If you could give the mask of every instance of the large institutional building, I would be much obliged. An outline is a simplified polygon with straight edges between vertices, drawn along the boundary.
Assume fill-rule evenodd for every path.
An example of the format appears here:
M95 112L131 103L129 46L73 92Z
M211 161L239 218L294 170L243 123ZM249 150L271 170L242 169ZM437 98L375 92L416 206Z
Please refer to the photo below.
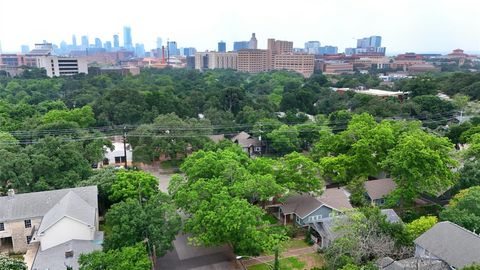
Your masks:
M314 73L315 56L311 54L293 52L293 42L273 39L268 39L268 49L256 49L257 41L254 33L252 34L249 49L243 48L233 52L200 52L195 55L195 68L200 70L209 69L235 69L239 71L251 73L256 73L273 70L288 70L297 72L306 77L310 76Z

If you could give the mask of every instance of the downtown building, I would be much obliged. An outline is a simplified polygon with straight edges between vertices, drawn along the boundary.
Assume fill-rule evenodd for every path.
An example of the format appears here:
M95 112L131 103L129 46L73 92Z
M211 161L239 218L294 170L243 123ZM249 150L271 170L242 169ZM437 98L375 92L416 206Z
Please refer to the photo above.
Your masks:
M238 54L235 52L199 52L195 54L195 67L197 70L214 69L232 69L237 70L237 62Z

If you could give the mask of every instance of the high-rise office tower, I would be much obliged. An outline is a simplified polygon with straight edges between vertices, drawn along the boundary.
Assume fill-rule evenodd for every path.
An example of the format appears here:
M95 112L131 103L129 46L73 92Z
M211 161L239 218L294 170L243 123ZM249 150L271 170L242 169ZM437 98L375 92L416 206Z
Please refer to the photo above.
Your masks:
M145 49L144 44L139 44L138 42L135 46L135 55L138 57L145 57Z
M224 41L220 41L219 43L218 41L218 52L226 52L226 43Z
M113 36L113 45L114 49L119 49L120 46L119 41L119 36L120 35L116 34L114 35Z
M112 49L112 45L111 41L107 41L104 43L104 47L106 51L111 51Z
M102 43L100 39L101 38L95 38L95 47L98 48L102 48Z
M82 49L85 49L89 47L89 40L88 36L82 36L81 39L81 43Z
M381 36L371 36L370 39L370 46L373 47L381 47L381 40L382 40Z
M124 47L124 48L128 49L132 49L133 47L131 31L131 28L127 26L126 25L123 29Z
M29 46L27 45L21 45L21 50L22 54L25 54L30 52Z
M72 35L72 45L75 49L77 47L77 43L76 36L74 35Z
M258 43L256 38L255 33L252 33L252 36L249 42L249 49L257 49L257 45Z
M238 51L242 49L248 49L249 45L249 41L235 41L233 46L233 50L236 51Z
M161 37L157 37L156 43L157 45L156 44L157 48L156 46L157 49L161 49L163 44L163 41Z
M177 48L177 44L176 41L169 41L171 42L167 42L168 52L168 56L176 56L180 53L179 52Z
M309 54L319 54L321 45L319 41L309 41L305 43L305 52Z

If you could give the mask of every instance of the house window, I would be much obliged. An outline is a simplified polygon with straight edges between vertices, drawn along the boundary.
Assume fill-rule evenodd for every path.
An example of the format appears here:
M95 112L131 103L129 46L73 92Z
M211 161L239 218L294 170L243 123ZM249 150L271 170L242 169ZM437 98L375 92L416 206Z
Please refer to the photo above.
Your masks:
M115 157L115 163L124 163L125 161L125 156L119 156Z
M26 238L27 244L30 244L32 237L33 236L27 236Z
M109 159L107 158L106 157L103 161L103 165L109 165Z
M29 218L28 220L24 220L25 229L26 228L31 228L31 221Z
M0 223L0 231L4 231L5 229L4 223Z

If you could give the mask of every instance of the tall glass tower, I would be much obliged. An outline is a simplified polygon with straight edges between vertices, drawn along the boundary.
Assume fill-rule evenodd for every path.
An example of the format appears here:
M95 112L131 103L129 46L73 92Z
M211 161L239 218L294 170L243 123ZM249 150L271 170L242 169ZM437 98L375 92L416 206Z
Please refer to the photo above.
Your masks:
M127 26L126 25L123 29L124 47L124 48L128 49L132 49L133 47L131 32L131 28Z

